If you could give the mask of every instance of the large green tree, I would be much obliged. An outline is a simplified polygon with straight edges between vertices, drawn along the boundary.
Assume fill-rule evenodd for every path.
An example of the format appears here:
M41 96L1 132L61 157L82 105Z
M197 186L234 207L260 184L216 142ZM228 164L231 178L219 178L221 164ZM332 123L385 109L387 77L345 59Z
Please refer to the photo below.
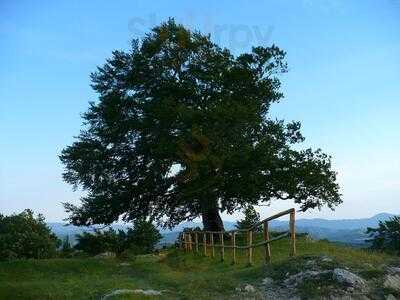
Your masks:
M91 76L93 89L100 95L98 101L92 103L84 116L84 128L73 144L62 151L61 159L65 166L64 181L88 191L80 206L65 204L72 223L79 225L98 223L110 223L121 217L126 220L134 220L146 216L168 226L201 216L206 230L223 229L220 212L232 213L241 207L279 199L292 199L305 210L326 205L332 208L341 202L335 172L331 170L330 157L320 151L294 149L293 145L304 140L300 132L300 123L269 118L270 105L281 100L279 74L287 70L283 51L276 47L254 47L251 52L236 56L212 42L210 37L190 30L170 20L154 29L141 40L133 40L130 51L114 51L112 57Z

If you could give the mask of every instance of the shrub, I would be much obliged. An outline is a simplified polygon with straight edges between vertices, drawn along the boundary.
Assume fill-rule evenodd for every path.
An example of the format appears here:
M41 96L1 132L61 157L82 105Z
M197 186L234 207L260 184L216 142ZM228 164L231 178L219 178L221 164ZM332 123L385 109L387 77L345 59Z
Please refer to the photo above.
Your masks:
M373 249L391 252L400 255L400 217L396 216L386 221L380 221L378 228L368 228L367 232L371 238L366 241L372 243L371 248Z
M133 228L128 229L125 239L125 249L134 248L137 254L142 254L151 253L155 247L162 237L162 236L158 230L151 222L144 220L134 220Z
M97 229L94 230L94 232L84 232L81 234L76 236L77 238L77 243L74 247L75 249L83 251L91 255L96 255L101 253L108 252L120 253L122 248L121 241L121 234L117 233L114 229L110 228L104 231Z
M136 220L134 223L132 228L130 228L125 232L121 230L117 232L111 228L107 230L96 230L92 233L85 232L80 235L77 235L77 244L75 245L75 249L80 250L92 255L96 255L105 252L113 252L120 256L133 255L151 253L162 236L157 229L151 222L144 220Z
M28 209L19 214L14 214L10 216L4 216L0 214L0 260L18 258L34 258L38 259L45 258L50 258L56 256L57 252L57 248L60 244L60 240L51 232L50 228L46 225L44 217L40 214L35 218L31 210Z

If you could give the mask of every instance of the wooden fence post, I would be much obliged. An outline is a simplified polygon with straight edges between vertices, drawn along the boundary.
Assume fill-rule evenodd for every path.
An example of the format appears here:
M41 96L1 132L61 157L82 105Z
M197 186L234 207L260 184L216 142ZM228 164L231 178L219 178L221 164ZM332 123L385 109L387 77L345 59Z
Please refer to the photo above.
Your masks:
M236 262L236 233L235 230L232 234L232 244L233 248L232 249L233 255L233 259L232 264L235 264Z
M252 265L252 258L253 254L252 243L253 237L252 230L249 230L248 233L249 248L248 249L248 261L249 265Z
M192 237L192 233L189 233L189 241L190 245L189 243L190 251L193 251L194 247L193 249Z
M203 241L204 255L207 256L207 241L206 232L204 232L203 235Z
M195 241L196 253L200 252L199 251L198 242L198 232L195 232Z
M214 240L213 236L214 236L213 232L211 232L210 235L210 242L212 247L212 251L211 256L213 258L215 257L215 253Z
M184 237L184 241L185 251L186 253L188 248L187 241L187 234L185 233L183 235Z
M269 263L271 260L271 254L270 243L266 243L265 246L265 263ZM265 221L264 224L263 228L264 232L264 241L268 241L269 239L269 226L268 221Z
M290 214L290 233L291 245L290 256L295 256L296 254L296 246L295 221L295 211L293 208L293 210Z
M223 232L220 233L221 247L221 261L224 261L224 236Z

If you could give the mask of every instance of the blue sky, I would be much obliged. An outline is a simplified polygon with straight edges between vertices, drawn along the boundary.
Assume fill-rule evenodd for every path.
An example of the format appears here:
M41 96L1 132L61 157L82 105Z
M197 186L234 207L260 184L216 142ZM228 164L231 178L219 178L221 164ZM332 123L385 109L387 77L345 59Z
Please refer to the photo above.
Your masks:
M62 182L62 166L57 158L61 149L73 141L73 136L78 134L81 126L80 114L86 110L89 101L97 98L90 88L89 74L108 57L113 49L128 49L130 39L142 36L149 28L170 17L189 26L211 34L213 39L237 54L250 49L254 45L270 45L274 43L286 51L290 71L282 77L285 99L273 107L271 113L278 118L301 121L306 139L304 146L319 147L333 156L333 166L337 170L344 202L334 213L326 209L302 214L303 217L350 218L370 216L380 212L400 213L400 135L400 0L366 1L325 0L227 1L90 1L22 1L1 0L0 5L0 213L7 214L29 208L42 213L51 221L60 220L66 216L60 203L67 201L77 202L81 192L73 192L70 186ZM280 201L259 209L262 216L290 207L293 203ZM239 215L224 217L233 220Z

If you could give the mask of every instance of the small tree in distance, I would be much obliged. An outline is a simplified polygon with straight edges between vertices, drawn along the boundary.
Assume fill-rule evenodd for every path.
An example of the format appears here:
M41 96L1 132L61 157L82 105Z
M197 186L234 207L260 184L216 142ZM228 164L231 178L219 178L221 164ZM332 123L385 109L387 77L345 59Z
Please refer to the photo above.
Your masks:
M380 250L394 253L400 256L400 216L396 216L386 221L380 221L378 228L367 228L367 234L369 234L371 238L366 241L371 243L371 248L376 250Z
M236 222L238 223L234 226L238 229L248 229L252 227L256 224L260 222L260 216L253 206L247 206L244 211L244 219ZM254 231L260 231L261 229L261 225L254 229L256 230Z

